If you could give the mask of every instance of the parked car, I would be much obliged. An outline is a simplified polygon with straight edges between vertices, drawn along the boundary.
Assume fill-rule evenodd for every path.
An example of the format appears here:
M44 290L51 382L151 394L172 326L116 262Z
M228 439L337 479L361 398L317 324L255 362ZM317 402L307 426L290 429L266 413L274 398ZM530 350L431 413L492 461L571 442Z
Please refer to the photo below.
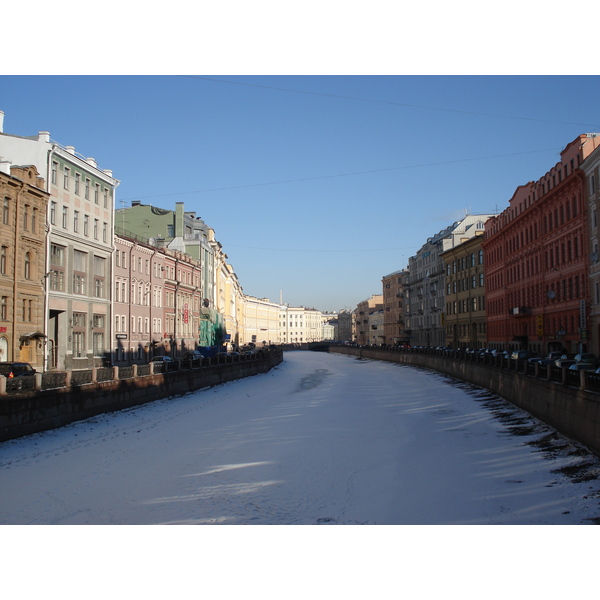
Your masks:
M538 356L536 355L538 354L532 351L522 350L520 351L513 351L510 357L511 359L516 360L524 360Z
M531 364L540 363L546 359L541 358L543 357L535 356L537 357L532 357L528 359L527 358L527 362Z
M0 362L0 374L8 378L27 376L35 375L36 371L29 363L21 362Z
M546 358L555 361L559 359L565 354L561 351L551 351L553 352L549 352Z
M578 363L585 363L592 364L596 367L598 367L598 359L595 354L591 353L580 353L575 355L574 360Z
M569 367L572 365L576 364L576 361L572 359L561 359L563 358L556 360L554 364L559 367Z
M162 362L166 363L169 362L174 362L173 358L169 356L154 356L151 360L150 362Z
M184 354L184 359L187 360L200 360L204 358L204 356L197 350L193 350L195 351L189 351Z
M579 371L582 370L594 372L596 368L594 364L579 362L581 363L576 363L569 366L569 370Z
M540 360L539 359L538 364L541 366L554 365L556 361L548 358L544 358Z

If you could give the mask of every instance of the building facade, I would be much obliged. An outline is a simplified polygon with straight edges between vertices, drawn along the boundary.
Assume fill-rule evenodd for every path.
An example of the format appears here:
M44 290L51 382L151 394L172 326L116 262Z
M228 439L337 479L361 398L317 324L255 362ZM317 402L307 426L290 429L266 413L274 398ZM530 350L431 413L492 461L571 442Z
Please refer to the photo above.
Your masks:
M46 189L50 194L46 219L48 226L46 242L47 269L45 341L46 369L84 369L104 364L111 358L111 299L114 201L116 188L119 184L110 170L101 170L94 159L77 154L72 146L63 146L51 141L49 132L43 131L32 137L22 137L3 133L3 113L0 117L0 155L14 164L34 165L46 184Z
M442 253L483 232L485 222L493 215L485 214L483 215L468 215L427 240L415 256L409 258L407 282L405 286L406 318L406 329L410 336L410 344L431 347L446 345L446 329L444 324L445 296L445 268Z
M323 331L323 314L314 308L294 307L284 304L279 307L279 343L284 344L304 344L322 341Z
M390 346L408 343L408 337L404 331L405 308L404 301L404 284L407 273L404 269L387 275L382 278L384 312L384 343Z
M240 337L240 346L254 344L258 349L277 342L279 338L279 325L280 305L271 302L266 298L260 299L247 295L243 297L243 325Z
M339 311L337 319L338 322L337 335L336 341L347 342L353 342L355 339L354 335L355 327L355 321L356 317L355 312L343 309Z
M482 348L487 347L485 300L484 254L482 247L483 231L478 234L441 254L444 263L445 271L445 298L446 306L442 321L446 331L446 346L452 348Z
M599 246L600 234L598 226L598 218L600 214L600 147L594 150L581 164L581 169L585 175L585 194L588 210L589 236L590 240L590 259L589 276L590 282L589 343L588 350L600 357L600 259Z
M375 330L371 330L371 326L378 323L370 322L369 318L372 313L378 313L383 310L384 306L383 294L374 294L369 298L359 303L354 311L355 315L355 340L358 345L370 345L379 335L383 336L383 323L381 332ZM375 332L372 335L371 331Z
M44 191L45 183L39 176L35 166L19 167L12 166L6 161L0 164L0 196L2 215L0 225L0 361L17 361L28 362L37 370L43 371L45 364L45 272L46 214L49 194Z
M483 246L486 257L487 331L490 346L511 349L527 348L542 354L555 350L570 352L586 351L589 345L589 306L590 241L588 219L588 197L581 163L600 145L600 135L585 134L579 136L561 152L561 160L540 179L517 188L506 210L487 222Z

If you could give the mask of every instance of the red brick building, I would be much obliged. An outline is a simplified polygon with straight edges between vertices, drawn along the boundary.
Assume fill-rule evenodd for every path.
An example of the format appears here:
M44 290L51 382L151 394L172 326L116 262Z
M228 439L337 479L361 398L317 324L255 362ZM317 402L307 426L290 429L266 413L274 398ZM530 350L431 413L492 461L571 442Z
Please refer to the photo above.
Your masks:
M587 207L584 175L579 166L600 143L600 134L584 134L579 136L561 152L561 160L537 182L530 182L517 188L506 210L486 222L483 246L486 258L485 277L487 312L487 333L489 346L508 350L526 348L545 354L552 350L565 349L572 354L588 348L589 283L589 245Z

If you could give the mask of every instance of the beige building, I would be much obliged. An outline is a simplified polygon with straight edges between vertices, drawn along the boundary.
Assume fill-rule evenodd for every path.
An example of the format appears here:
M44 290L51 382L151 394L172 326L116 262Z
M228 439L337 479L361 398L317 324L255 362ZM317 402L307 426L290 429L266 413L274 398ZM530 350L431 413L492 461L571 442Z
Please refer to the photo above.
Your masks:
M279 319L280 305L273 303L268 299L260 299L250 296L243 296L243 325L240 337L240 347L251 343L256 344L257 348L276 343L279 338Z
M370 331L377 331L369 329L373 323L369 324L369 315L376 312L383 311L384 303L382 294L373 295L368 299L360 302L355 310L355 339L358 345L366 345L372 343L372 336ZM383 324L381 334L383 337Z
M445 276L445 297L446 305L442 321L446 334L446 346L454 348L482 348L487 346L487 342L484 277L484 261L482 245L483 235L479 234L470 239L442 253L441 256L444 262Z
M382 281L383 291L384 315L384 343L387 345L397 345L408 342L408 337L404 332L404 318L405 314L404 301L404 281L407 274L405 270L395 272L383 277Z
M0 221L0 298L0 361L21 361L30 363L36 370L44 370L45 286L46 281L45 272L46 214L49 194L44 191L45 181L39 176L35 166L15 167L4 161L0 166L0 197L2 204L2 217Z

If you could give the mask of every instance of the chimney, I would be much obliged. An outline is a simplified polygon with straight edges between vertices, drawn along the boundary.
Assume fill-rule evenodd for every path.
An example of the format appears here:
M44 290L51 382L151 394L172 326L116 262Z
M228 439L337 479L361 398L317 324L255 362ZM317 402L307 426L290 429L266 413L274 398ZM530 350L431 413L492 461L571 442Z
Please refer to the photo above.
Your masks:
M3 133L4 111L0 111L0 133Z
M66 146L65 149L68 152L72 154L75 154L75 147L73 146Z
M38 132L38 140L42 142L49 143L50 141L50 133L46 131L42 131Z
M139 206L141 205L141 201L139 200L132 200L131 202L131 206Z

